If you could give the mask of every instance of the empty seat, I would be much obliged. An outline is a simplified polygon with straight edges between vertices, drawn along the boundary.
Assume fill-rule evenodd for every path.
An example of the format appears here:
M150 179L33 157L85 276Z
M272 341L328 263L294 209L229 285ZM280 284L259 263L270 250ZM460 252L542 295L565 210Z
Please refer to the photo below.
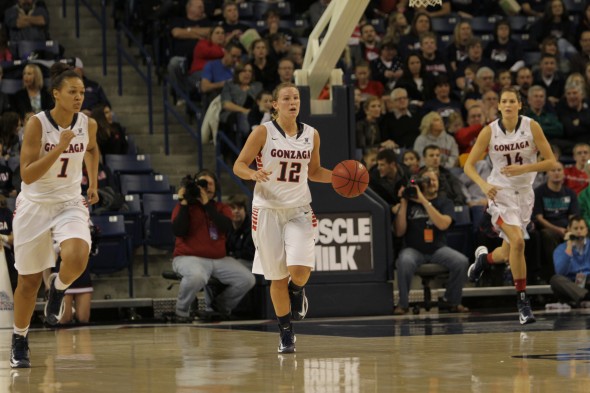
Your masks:
M488 17L486 16L481 16L479 17L474 17L469 20L471 27L474 33L493 34L496 23L498 19L493 16Z
M441 34L452 34L454 30L455 26L458 22L458 19L455 17L436 17L431 19L431 22L433 31L440 35Z
M144 252L144 274L148 275L148 246L161 249L172 250L175 244L175 237L172 228L172 212L178 201L177 195L169 194L144 194L142 197L142 206L145 225Z
M126 268L128 272L129 297L133 297L133 273L131 245L131 240L125 231L124 219L122 215L107 215L103 216L92 216L92 222L99 230L99 238L98 253L89 259L89 268L91 273L98 274L109 274L117 272Z
M250 19L254 17L255 16L253 3L249 2L245 2L238 4L239 14L239 18L242 19Z
M23 87L23 83L21 79L2 79L1 83L0 84L0 91L5 94L13 94L22 89Z
M19 58L24 59L28 58L31 53L35 51L43 51L52 55L58 56L60 53L59 45L57 41L53 40L43 41L31 41L24 40L18 41L17 48Z
M133 194L156 193L171 193L169 182L167 176L159 174L126 174L120 176L121 187L121 191L123 195Z
M126 174L153 173L153 169L151 163L150 155L143 154L135 155L127 155L107 154L105 157L105 163L111 170L114 174Z

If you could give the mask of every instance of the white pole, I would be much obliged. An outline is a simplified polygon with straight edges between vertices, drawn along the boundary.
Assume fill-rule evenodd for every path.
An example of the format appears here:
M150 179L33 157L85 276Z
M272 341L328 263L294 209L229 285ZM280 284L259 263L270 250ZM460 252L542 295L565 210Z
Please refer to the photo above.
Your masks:
M4 329L8 328L12 329L14 321L14 299L5 255L4 248L0 241L0 328Z

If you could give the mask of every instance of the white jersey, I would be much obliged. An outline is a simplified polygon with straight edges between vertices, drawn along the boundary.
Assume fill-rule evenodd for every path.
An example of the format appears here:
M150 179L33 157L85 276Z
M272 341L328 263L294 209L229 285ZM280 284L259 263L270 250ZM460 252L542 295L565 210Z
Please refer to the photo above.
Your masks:
M282 209L298 207L308 205L311 201L311 195L308 184L308 166L314 146L314 140L315 128L303 123L298 123L298 133L292 137L286 135L277 122L273 121L261 124L267 129L266 142L256 159L257 170L264 169L272 173L268 182L256 182L252 206L265 208Z
M500 173L501 168L513 164L531 164L537 162L537 153L538 149L535 143L531 130L531 118L520 115L515 131L510 133L506 132L501 122L501 118L496 120L489 125L491 129L491 136L489 146L489 154L493 167L490 175L487 180L488 183L496 186L515 189L532 187L537 172L529 172L518 176L508 177Z
M68 201L76 198L81 195L82 168L84 155L89 141L88 126L88 117L82 113L74 114L73 121L69 128L61 128L53 119L49 111L44 111L35 115L41 123L42 127L41 144L39 158L43 157L59 143L60 132L71 129L75 133L75 137L71 140L69 147L61 153L59 157L41 178L30 184L21 183L22 192L28 200L38 203L55 203Z

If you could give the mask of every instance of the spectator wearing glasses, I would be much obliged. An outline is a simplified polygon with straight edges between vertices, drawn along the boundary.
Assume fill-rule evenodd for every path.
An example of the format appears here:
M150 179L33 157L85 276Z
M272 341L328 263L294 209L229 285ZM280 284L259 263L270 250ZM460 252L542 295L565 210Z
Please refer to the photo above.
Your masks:
M405 148L412 148L416 139L420 132L420 119L418 115L410 111L407 90L399 87L393 90L390 95L392 106L392 111L385 114L382 118L380 129L381 129L383 145L388 148L402 147Z

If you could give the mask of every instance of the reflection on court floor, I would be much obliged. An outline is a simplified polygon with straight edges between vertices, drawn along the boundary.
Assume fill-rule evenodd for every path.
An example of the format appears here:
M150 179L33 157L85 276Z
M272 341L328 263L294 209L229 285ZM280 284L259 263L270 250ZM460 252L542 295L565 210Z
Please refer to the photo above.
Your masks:
M432 313L415 316L305 320L296 325L297 353L293 355L277 355L278 335L274 321L227 322L216 324L171 325L157 324L102 326L53 330L37 329L30 333L32 370L11 370L8 364L11 330L0 330L0 392L296 392L314 393L327 392L427 392L431 393L446 392L588 392L590 384L590 337L587 330L590 314L581 310L563 314L537 313L538 323L520 327L515 313L454 315Z

